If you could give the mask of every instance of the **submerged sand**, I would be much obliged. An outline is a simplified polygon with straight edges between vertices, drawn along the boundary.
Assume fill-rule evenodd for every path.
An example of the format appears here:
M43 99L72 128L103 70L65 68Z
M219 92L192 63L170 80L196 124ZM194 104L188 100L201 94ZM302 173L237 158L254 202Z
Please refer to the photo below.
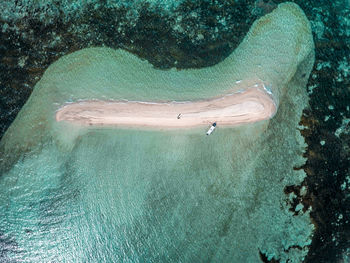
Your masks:
M234 126L246 123L251 123L271 118L276 113L276 106L273 99L267 92L263 85L255 87L244 91L206 100L199 101L177 102L150 102L128 101L104 101L98 100L77 102L65 105L56 112L56 121L65 121L74 123L85 126L91 125L104 126L146 127L157 128L188 128L202 126L215 122L219 125L230 126Z

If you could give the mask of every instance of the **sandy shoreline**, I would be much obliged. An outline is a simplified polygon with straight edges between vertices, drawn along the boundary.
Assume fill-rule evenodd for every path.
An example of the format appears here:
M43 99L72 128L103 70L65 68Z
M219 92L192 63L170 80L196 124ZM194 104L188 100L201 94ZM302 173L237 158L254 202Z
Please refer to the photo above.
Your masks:
M205 126L214 122L221 126L232 126L249 123L271 118L276 111L276 105L271 97L262 86L250 88L245 91L207 100L184 102L169 102L165 103L151 102L115 101L85 101L68 104L60 108L56 113L56 122L64 121L78 124L84 126L96 125L97 126L115 126L138 127L163 128L187 128Z

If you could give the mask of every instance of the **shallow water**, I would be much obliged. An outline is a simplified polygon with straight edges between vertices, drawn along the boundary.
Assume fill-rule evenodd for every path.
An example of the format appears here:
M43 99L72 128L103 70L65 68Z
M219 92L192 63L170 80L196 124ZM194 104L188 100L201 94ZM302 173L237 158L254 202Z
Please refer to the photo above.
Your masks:
M54 145L48 145L40 154L26 158L20 162L7 174L1 177L1 214L5 215L1 219L2 230L9 236L15 238L19 249L8 253L9 258L29 262L103 262L111 260L115 262L192 262L212 258L221 247L226 248L230 242L219 243L228 230L234 232L239 225L233 225L231 230L232 211L239 208L246 179L232 173L234 150L241 143L230 140L232 129L225 129L215 136L205 136L203 131L180 133L174 133L106 130L92 131L82 137L69 157L57 151Z
M306 256L311 240L313 227L309 215L311 209L293 208L296 197L284 191L288 185L300 185L306 174L300 168L304 163L303 153L305 145L298 129L301 113L307 103L305 85L314 60L314 48L309 23L298 8L286 4L276 16L277 21L266 20L256 24L236 53L216 66L200 70L182 71L155 71L150 64L124 52L101 49L87 49L63 57L49 68L38 83L30 99L4 138L4 148L14 150L8 156L20 156L20 160L5 174L0 177L0 212L5 215L0 222L2 239L10 240L3 256L7 261L44 262L256 262L264 257L282 262L299 262ZM219 126L211 136L205 136L206 129L179 131L152 131L82 128L55 123L54 112L63 103L87 99L172 100L191 100L218 95L231 89L238 79L246 86L256 83L257 79L273 84L270 88L281 98L279 110L273 120L226 129Z

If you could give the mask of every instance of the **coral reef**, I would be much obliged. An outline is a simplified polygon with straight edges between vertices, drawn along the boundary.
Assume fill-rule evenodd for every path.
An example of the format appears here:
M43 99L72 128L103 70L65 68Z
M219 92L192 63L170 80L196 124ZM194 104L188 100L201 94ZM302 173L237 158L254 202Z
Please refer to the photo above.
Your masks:
M41 77L46 68L59 57L85 47L105 45L114 48L123 47L152 62L156 67L167 68L175 66L181 68L208 66L219 62L237 46L256 17L268 12L270 7L283 1L278 0L270 1L182 1L172 6L154 1L134 1L135 5L130 6L130 1L103 1L102 5L90 1L72 1L2 1L0 8L0 61L0 137L4 133L28 98L35 84ZM349 69L349 1L345 0L331 1L294 1L302 7L311 22L316 48L316 64L308 87L310 98L310 109L304 113L301 124L308 147L305 157L309 160L303 168L308 175L303 185L285 188L287 193L296 193L291 202L295 209L301 201L303 205L302 212L312 206L311 216L316 224L314 239L310 247L310 252L305 262L336 262L342 258L342 253L348 253L350 209L348 204L349 144L348 126L344 124L350 117L348 102L350 98L348 73ZM262 252L262 260L268 260Z

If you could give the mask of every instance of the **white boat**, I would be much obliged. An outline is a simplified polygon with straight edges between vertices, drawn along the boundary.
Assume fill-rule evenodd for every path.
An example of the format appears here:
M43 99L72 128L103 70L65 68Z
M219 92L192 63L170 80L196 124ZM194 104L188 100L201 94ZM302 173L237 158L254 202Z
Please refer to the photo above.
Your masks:
M212 125L207 132L206 135L209 135L215 130L216 126L216 122L212 124Z

